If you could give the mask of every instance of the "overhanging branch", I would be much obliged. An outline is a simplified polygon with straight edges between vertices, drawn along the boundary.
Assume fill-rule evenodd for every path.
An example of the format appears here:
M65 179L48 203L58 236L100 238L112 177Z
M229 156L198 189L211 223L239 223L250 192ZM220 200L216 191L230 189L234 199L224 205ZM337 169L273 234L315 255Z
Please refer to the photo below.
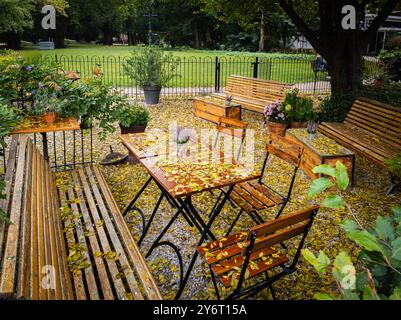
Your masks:
M292 21L299 29L314 48L318 51L322 51L323 49L321 44L318 38L305 22L297 13L294 9L292 5L285 0L279 0L279 3L282 8L290 18Z
M386 20L395 8L399 1L400 0L388 0L387 2L379 13L365 33L365 40L368 41L374 32L375 33L376 33Z

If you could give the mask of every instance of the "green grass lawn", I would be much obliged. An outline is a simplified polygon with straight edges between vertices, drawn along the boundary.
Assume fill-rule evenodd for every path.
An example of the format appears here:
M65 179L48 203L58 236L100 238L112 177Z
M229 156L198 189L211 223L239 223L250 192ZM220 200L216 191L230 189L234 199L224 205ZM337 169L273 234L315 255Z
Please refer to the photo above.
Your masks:
M310 82L314 81L315 76L312 70L310 62L315 58L309 55L298 55L292 54L235 52L208 50L169 50L174 56L179 58L180 62L177 72L177 77L170 81L168 87L212 87L215 83L215 71L216 65L215 60L217 56L220 63L220 86L225 86L227 77L232 74L247 76L253 76L253 67L256 57L259 57L259 77L289 83ZM90 45L72 45L67 48L48 51L41 51L29 46L22 51L22 55L30 59L45 57L55 59L60 62L65 70L78 70L82 77L90 76L95 65L99 64L103 70L105 81L119 87L131 87L135 85L123 70L124 59L130 56L130 52L142 49L138 46L112 46ZM323 79L326 75L319 75Z

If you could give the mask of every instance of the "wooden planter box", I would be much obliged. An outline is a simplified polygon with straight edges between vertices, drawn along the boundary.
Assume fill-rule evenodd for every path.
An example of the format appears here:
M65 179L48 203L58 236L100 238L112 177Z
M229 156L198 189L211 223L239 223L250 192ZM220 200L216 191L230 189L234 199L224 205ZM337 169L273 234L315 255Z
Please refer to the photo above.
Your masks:
M241 120L241 106L238 104L225 105L221 100L209 98L193 98L193 109L194 115L198 117L214 123L219 123L219 117L233 118L234 119Z
M308 139L307 129L290 129L286 131L286 139L287 139L305 148L304 151L300 167L307 175L313 179L320 177L312 172L313 168L322 164L328 164L334 166L338 160L343 163L347 168L351 183L353 185L354 171L355 153L340 145L334 140L318 132L314 136L312 139Z

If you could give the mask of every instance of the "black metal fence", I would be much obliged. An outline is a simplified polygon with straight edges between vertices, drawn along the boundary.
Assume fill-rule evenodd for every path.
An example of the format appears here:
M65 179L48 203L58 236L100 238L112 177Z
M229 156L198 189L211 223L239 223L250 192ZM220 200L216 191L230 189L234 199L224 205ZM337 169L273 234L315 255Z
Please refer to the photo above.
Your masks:
M208 94L222 91L229 75L240 75L278 81L291 84L307 93L326 93L330 91L330 85L327 72L315 72L313 66L315 59L310 56L289 56L280 57L229 56L211 57L207 56L201 57L178 57L178 65L173 78L163 90L161 94L166 96L181 95L189 95ZM142 91L124 71L124 65L128 57L114 56L101 57L97 56L89 56L45 55L34 59L43 59L60 63L64 70L78 71L83 78L91 76L95 67L100 67L103 73L105 82L110 84L122 92L133 98L138 98L142 97ZM170 60L167 64L174 63Z

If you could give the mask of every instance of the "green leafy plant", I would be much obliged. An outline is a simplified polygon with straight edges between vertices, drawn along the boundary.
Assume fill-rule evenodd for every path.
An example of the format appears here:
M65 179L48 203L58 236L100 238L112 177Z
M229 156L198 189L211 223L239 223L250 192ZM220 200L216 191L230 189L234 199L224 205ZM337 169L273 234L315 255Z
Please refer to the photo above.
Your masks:
M327 97L322 101L321 108L321 112L320 117L321 121L332 122L343 122L353 103L356 97L352 94L334 94L328 97Z
M358 89L358 97L364 97L368 98L395 106L401 108L401 82L395 82L391 81L389 82L385 82L383 86L379 87L375 86L371 84L367 84L362 86Z
M395 158L385 159L384 161L388 166L389 171L395 176L401 179L401 153L394 157Z
M286 116L289 121L295 121L299 122L310 121L316 121L319 115L319 109L315 107L314 101L310 98L301 96L298 89L295 89L288 92L283 102L283 104Z
M347 209L353 218L345 220L339 224L349 238L362 248L358 258L359 263L363 267L356 268L349 254L343 251L338 254L333 263L322 250L317 256L307 249L302 250L302 255L314 268L321 275L328 273L330 269L337 285L338 293L317 293L314 298L322 300L335 300L339 299L350 300L401 300L401 205L392 209L392 214L387 216L378 216L374 228L366 228L360 223L352 210L346 203L343 198L335 194L336 191L345 191L350 183L345 166L338 161L335 168L327 165L322 165L314 168L313 173L322 174L327 176L315 180L312 184L309 191L309 197L314 198L321 194L325 196L321 206L336 209Z
M115 131L114 123L119 120L120 114L121 116L120 110L128 105L128 98L124 95L121 94L109 85L104 84L101 76L96 76L75 83L67 88L64 97L60 112L61 116L68 117L75 116L73 117L84 119L86 123L91 126L95 120L101 129L103 129L102 136Z
M390 80L395 81L400 81L401 79L401 51L389 51L383 50L379 55L379 60L383 63L388 74Z
M121 126L123 127L140 126L147 125L149 121L150 117L149 110L144 107L138 104L134 104L132 105L128 105L122 108L121 109L119 119L118 119Z
M124 65L124 70L127 75L135 81L138 86L143 87L151 86L152 87L162 87L168 84L170 80L177 76L176 71L179 63L179 59L173 57L171 53L166 54L160 49L153 47L149 47L141 50L132 52L130 59L129 57Z

